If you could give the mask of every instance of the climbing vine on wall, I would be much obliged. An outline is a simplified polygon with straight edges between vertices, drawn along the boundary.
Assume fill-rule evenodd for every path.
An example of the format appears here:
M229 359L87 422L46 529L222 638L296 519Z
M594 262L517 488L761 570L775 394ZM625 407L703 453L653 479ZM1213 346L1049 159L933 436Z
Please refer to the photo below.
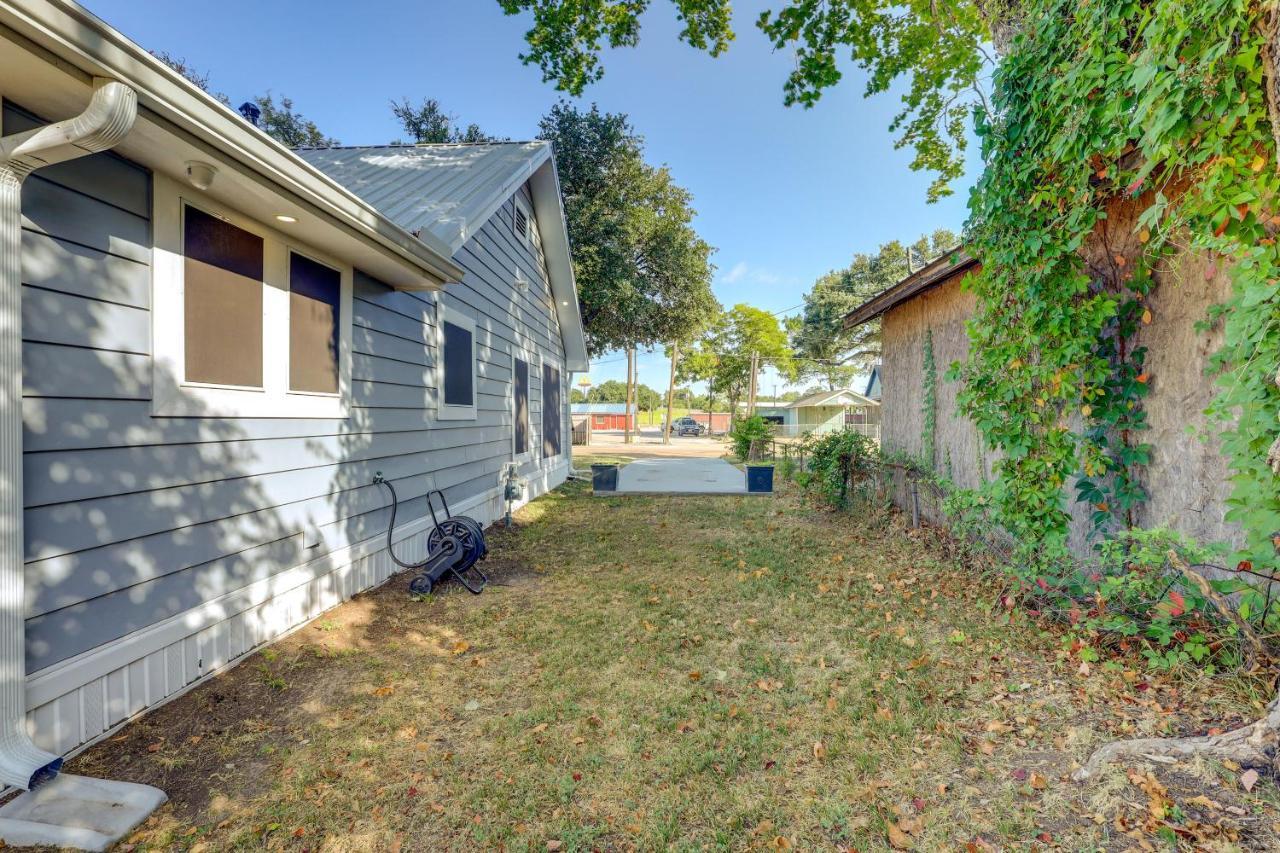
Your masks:
M1280 359L1277 173L1264 92L1264 9L1258 0L1032 0L1021 34L997 70L991 109L976 122L986 166L971 201L970 245L984 266L971 280L979 308L969 327L971 357L953 373L964 381L959 405L1001 455L986 497L1031 564L1043 567L1065 557L1069 522L1066 487L1078 476L1077 497L1090 503L1096 529L1130 526L1143 498L1139 470L1149 459L1141 402L1152 382L1142 348L1131 345L1136 332L1154 319L1145 303L1161 261L1177 250L1211 258L1205 276L1229 267L1234 292L1213 319L1223 323L1225 342L1217 356L1221 391L1212 409L1222 417L1233 486L1229 516L1247 530L1247 558L1274 564L1273 532L1280 530L1280 489L1264 458L1276 432L1280 394L1270 381Z
M937 401L937 370L931 329L927 329L923 343L923 388L922 411L922 461L928 470L934 470L936 453Z

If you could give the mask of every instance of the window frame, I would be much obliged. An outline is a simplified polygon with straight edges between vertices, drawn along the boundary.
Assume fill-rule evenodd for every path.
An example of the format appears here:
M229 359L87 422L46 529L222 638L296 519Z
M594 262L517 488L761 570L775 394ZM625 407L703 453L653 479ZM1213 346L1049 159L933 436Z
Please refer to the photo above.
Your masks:
M438 299L437 304L435 331L435 370L437 403L436 412L438 420L456 421L463 420L476 420L478 415L477 401L479 393L478 382L480 377L478 363L477 323L472 317ZM472 400L470 405L449 404L445 403L445 371L444 326L446 322L470 331L471 341Z
M550 358L544 358L539 372L540 394L540 424L543 428L543 443L538 456L544 460L553 460L565 456L565 438L566 434L565 413L566 399L568 395L566 391L566 376L562 363ZM545 371L548 366L555 370L557 379L560 404L557 408L559 446L555 454L547 454L545 445L546 423L546 406L547 400ZM572 444L572 426L570 417L568 433Z
M353 294L354 267L262 224L158 173L153 180L153 233L152 286L153 374L152 417L193 417L339 419L348 417L351 391ZM264 248L262 322L263 386L259 388L187 381L185 367L185 219L188 206L262 238ZM292 391L289 387L290 325L290 255L297 254L339 271L338 364L339 384L337 392Z
M338 353L339 387L337 392L299 390L291 388L292 376L291 365L287 357L286 390L289 395L334 398L342 396L343 384L342 376L343 350L342 333L343 329L344 295L349 289L344 278L345 273L343 267L336 265L313 252L296 245L288 245L286 249L286 275L292 275L292 257L296 255L310 261L338 272L340 277L338 329L339 347ZM285 331L287 339L284 347L291 357L292 315L291 309ZM292 292L292 280L288 291ZM351 349L348 342L347 350Z
M540 447L541 431L541 393L542 371L541 356L537 351L515 345L511 354L511 448L513 461L523 463L534 460L537 456L536 448ZM524 361L529 367L529 385L528 414L529 418L528 439L528 448L522 453L516 450L516 427L515 362L518 360ZM539 403L537 417L535 417L533 392L535 380L538 384L539 392Z

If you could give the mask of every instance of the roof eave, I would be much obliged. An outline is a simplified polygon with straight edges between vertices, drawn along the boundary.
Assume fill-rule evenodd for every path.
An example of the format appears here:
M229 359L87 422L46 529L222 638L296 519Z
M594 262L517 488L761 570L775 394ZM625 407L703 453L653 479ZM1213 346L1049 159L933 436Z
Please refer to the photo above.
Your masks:
M977 259L970 256L962 246L946 252L934 261L868 300L845 316L843 323L844 329L850 329L879 317L893 308L940 285L953 276L965 272L978 264Z
M236 117L225 106L82 7L68 0L0 0L0 22L83 73L118 80L138 91L140 109L153 121L160 121L206 142L262 181L292 195L335 224L421 272L438 284L459 280L465 272L452 261L447 246L432 235L416 238L275 140Z
M489 198L474 219L474 230L470 227L472 223L464 223L449 243L450 255L456 254L468 240L475 236L493 216L520 187L532 178L539 168L551 158L550 144L545 144L537 149L533 156L525 159L520 165Z
M528 179L533 192L534 214L537 219L565 353L565 366L569 372L584 372L589 370L589 362L571 258L569 237L565 220L558 174L548 144L546 157Z

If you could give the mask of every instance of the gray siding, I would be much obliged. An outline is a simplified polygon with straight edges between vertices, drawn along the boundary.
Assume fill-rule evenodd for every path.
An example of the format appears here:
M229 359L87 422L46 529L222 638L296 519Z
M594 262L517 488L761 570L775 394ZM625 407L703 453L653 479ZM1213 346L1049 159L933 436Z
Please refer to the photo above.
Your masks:
M493 491L512 450L511 353L519 345L557 363L567 384L560 337L540 249L524 245L510 230L512 200L462 249L456 260L468 271L465 281L439 298L477 321L479 376L475 421L436 421L435 295L396 292L357 271L353 312L352 412L348 420L161 418L151 417L150 177L146 170L112 155L98 155L30 177L24 190L24 385L28 672L35 672L305 563L324 566L327 556L385 531L385 495L369 483L376 470L395 482L402 499L402 520L425 514L425 492L440 487L454 505ZM566 456L530 459L522 471L537 475L566 463ZM531 420L540 429L541 375L532 371ZM25 117L5 109L4 132L19 129ZM512 286L517 266L531 285L521 292Z

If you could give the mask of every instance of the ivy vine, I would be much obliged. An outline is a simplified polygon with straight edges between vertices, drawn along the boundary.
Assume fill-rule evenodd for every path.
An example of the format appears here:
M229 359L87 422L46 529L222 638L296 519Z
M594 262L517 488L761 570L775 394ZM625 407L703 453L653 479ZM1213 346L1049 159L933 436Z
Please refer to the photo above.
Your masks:
M935 470L937 413L937 382L938 378L933 343L932 328L926 330L922 348L923 352L922 447L922 461L929 471Z
M1271 381L1280 360L1280 259L1274 238L1280 219L1274 145L1265 101L1263 4L1258 0L1032 0L1022 31L996 73L991 110L977 116L985 169L971 198L970 245L984 266L969 282L979 306L969 326L970 358L949 374L963 381L958 404L1000 456L983 498L1022 548L1026 563L1042 573L1066 556L1070 517L1065 495L1074 479L1078 498L1090 503L1096 531L1132 527L1144 495L1139 470L1150 458L1141 403L1152 382L1143 347L1132 345L1141 328L1155 320L1145 302L1163 262L1177 252L1208 258L1207 278L1229 268L1233 295L1207 319L1223 323L1224 344L1214 358L1220 389L1211 411L1222 420L1221 444L1232 470L1228 518L1242 524L1248 540L1238 559L1275 566L1274 534L1280 530L1280 485L1264 459L1277 433L1280 393Z

